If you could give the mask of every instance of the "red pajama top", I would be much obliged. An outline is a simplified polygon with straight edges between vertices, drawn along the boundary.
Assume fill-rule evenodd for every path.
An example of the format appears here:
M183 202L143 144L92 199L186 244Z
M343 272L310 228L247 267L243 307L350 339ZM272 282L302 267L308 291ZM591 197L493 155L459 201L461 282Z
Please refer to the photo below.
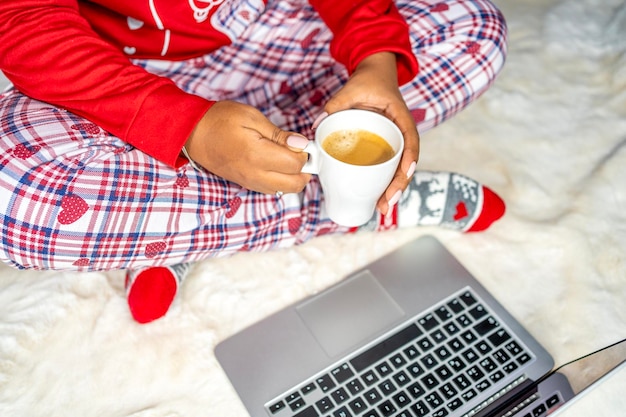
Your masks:
M229 0L0 0L0 68L17 89L34 98L69 110L88 119L142 151L171 166L178 166L186 161L180 157L180 151L196 124L214 102L182 91L171 80L151 74L131 63L128 57L173 60L180 60L204 55L230 42L229 27L219 26L219 18L212 18L223 2L226 7ZM362 59L375 52L387 51L397 53L400 84L410 81L417 72L417 62L411 51L407 25L391 0L309 0L335 36L330 46L332 55L351 72Z

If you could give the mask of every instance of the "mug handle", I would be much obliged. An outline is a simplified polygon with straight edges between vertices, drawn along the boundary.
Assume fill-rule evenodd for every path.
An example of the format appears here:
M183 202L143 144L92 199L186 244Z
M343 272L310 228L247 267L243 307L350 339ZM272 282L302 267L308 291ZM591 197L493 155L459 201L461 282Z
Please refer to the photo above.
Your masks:
M315 141L310 141L307 145L302 151L309 154L308 159L301 171L302 173L315 174L319 174L319 162L320 156L318 147Z

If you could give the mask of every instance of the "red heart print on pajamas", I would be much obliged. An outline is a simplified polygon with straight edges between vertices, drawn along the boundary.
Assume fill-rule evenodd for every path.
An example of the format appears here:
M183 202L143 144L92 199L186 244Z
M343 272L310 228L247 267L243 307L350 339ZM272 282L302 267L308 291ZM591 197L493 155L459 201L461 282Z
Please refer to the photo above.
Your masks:
M235 198L231 200L228 204L229 206L229 210L225 213L226 218L233 218L239 209L242 203L242 201L240 197L235 197Z
M185 173L183 173L178 176L175 182L175 186L182 188L185 188L189 186L190 184L189 180Z
M79 258L72 264L75 266L81 267L85 267L90 265L90 260L87 258Z
M75 195L67 195L62 198L61 203L61 210L57 218L60 223L65 225L73 223L82 217L87 211L89 207L83 198L79 196Z
M415 109L410 111L412 116L413 116L415 122L418 123L425 121L426 111L425 109Z
M161 241L157 242L154 242L147 245L146 246L145 255L149 258L153 258L160 254L161 252L165 250L167 246L165 242Z
M14 158L15 157L24 160L28 158L37 152L41 147L37 145L29 146L27 146L23 144L19 144L12 150Z
M432 6L430 10L432 11L430 12L442 12L447 11L449 10L449 6L447 4L443 3L439 3L437 4Z
M320 31L320 29L316 28L301 41L301 45L303 49L308 49L312 43L312 42L315 37Z
M291 235L296 235L300 228L302 224L302 219L300 218L293 218L288 220L288 228Z
M93 123L80 123L70 126L70 128L74 130L83 131L89 134L90 135L96 135L100 133L100 127Z

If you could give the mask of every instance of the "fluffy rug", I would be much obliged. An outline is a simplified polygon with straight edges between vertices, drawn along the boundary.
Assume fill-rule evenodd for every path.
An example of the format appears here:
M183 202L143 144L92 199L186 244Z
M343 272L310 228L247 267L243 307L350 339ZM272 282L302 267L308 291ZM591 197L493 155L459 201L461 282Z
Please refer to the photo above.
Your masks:
M215 359L212 348L224 338L281 307L327 287L360 266L427 232L438 237L553 355L559 364L626 337L626 141L626 2L622 0L499 0L511 29L508 64L493 88L470 108L445 125L423 135L420 168L454 170L471 176L493 187L508 203L507 215L486 233L467 235L435 229L406 230L374 235L327 236L287 250L207 261L197 265L167 317L147 326L132 322L125 303L122 273L69 273L16 271L0 264L0 416L118 416L151 417L201 416L240 417L247 415Z

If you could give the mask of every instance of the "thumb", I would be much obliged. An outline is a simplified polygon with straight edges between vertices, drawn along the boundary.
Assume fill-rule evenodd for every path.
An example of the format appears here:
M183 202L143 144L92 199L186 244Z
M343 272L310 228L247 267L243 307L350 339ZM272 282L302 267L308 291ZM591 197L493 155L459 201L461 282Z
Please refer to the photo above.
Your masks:
M289 133L286 139L286 144L289 149L295 152L302 152L305 148L310 142L307 138L299 134Z
M292 151L296 152L300 152L308 145L309 141L305 136L295 133L287 131L282 130L275 126L270 137L268 137L270 141L282 146L286 146Z

